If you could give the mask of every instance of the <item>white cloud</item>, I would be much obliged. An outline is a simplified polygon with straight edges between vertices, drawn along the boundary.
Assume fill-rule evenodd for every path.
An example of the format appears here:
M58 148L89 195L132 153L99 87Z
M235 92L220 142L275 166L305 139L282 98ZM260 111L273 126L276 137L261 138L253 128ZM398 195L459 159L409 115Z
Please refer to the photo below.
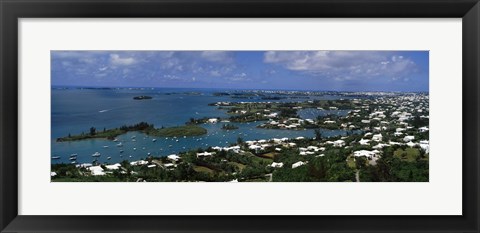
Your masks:
M133 57L120 57L120 55L116 54L110 54L110 62L114 65L131 65L137 62L136 61Z
M228 77L227 80L232 81L238 82L239 81L249 81L250 79L248 78L246 73L242 72L243 73L238 73L232 76L233 77Z
M233 61L233 58L229 52L225 51L205 51L201 52L200 56L204 59L211 62L228 63Z
M396 56L391 52L373 51L369 52L365 51L277 51L269 51L264 54L264 62L269 63L278 64L290 70L308 73L316 76L329 77L338 80L346 80L361 79L375 77L384 77L394 79L408 75L418 71L417 65L411 60L402 56Z

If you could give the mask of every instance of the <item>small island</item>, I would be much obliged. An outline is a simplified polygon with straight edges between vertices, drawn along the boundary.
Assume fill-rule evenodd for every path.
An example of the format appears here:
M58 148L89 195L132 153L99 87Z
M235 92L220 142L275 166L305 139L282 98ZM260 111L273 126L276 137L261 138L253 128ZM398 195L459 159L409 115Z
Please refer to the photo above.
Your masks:
M145 96L141 95L143 96L136 96L132 98L135 100L144 100L150 99L154 98L150 96Z
M234 130L239 128L238 126L231 124L224 124L222 127L222 129L227 130Z
M195 125L187 125L183 126L180 126L164 128L149 131L148 134L154 136L171 137L192 136L198 136L203 135L207 133L207 131L205 128Z
M207 133L207 130L199 126L195 125L190 125L170 127L163 127L158 129L153 126L155 125L145 122L141 122L134 125L129 126L125 125L119 128L109 129L103 129L103 131L98 131L95 127L91 127L88 133L83 132L78 135L69 135L65 137L57 138L56 142L76 141L90 139L101 139L114 140L117 136L133 131L139 131L152 136L172 137L193 136L199 136Z

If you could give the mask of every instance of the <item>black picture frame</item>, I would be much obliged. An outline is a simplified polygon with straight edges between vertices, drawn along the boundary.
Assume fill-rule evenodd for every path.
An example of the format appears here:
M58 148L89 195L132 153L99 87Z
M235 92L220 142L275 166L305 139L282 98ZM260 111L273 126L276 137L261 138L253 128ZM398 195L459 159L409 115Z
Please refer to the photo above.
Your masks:
M285 0L145 0L141 1L129 0L110 1L106 0L0 0L1 32L0 126L0 232L479 232L479 160L478 156L479 106L480 24L480 6L477 0ZM420 18L462 18L463 62L462 90L463 124L462 136L463 140L463 216L457 216L30 216L18 215L18 160L18 78L18 18L78 18L208 17L236 17L283 18L300 17L315 18L319 17Z

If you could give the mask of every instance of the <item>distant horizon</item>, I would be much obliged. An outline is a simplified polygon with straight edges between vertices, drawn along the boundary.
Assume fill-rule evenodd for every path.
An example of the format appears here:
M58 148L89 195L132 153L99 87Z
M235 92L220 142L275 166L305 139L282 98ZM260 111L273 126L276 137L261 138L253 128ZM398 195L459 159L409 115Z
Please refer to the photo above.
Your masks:
M371 92L429 92L429 51L423 51L51 51L51 85L67 87L152 88L206 88L252 90L291 90L314 91Z
M357 90L359 91L341 90L343 91L335 90L324 90L302 89L268 89L264 88L260 89L256 88L250 88L252 89L244 88L240 89L236 88L230 88L208 87L163 87L141 86L72 86L56 85L52 85L51 88L89 88L93 89L112 88L116 88L123 89L132 88L139 89L137 88L152 89L210 89L219 90L246 91L244 90L253 91L298 91L321 92L376 92L399 93L425 93L425 92L429 93L429 91L383 91L375 90L363 91Z

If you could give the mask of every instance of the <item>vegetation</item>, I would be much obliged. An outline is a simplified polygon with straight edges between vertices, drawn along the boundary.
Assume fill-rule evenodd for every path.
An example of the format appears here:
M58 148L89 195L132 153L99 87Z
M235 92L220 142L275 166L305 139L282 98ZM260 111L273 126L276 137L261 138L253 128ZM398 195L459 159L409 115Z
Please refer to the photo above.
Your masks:
M83 132L79 135L73 135L73 137L70 133L67 137L57 138L57 142L73 141L89 139L101 138L110 140L114 140L118 136L126 133L132 131L138 131L154 136L160 136L169 137L178 136L176 137L185 136L196 136L206 134L207 130L199 126L193 125L189 125L166 128L163 127L159 129L154 128L154 125L146 122L140 122L140 123L133 125L128 126L124 125L119 128L111 129L105 129L102 131L97 131L95 127L91 127L88 134Z
M170 137L191 136L197 136L202 135L207 133L206 129L196 125L187 125L185 126L181 126L165 128L159 129L151 130L147 132L149 135L155 136Z
M238 126L231 124L224 124L222 127L222 129L227 130L234 130L239 128Z

